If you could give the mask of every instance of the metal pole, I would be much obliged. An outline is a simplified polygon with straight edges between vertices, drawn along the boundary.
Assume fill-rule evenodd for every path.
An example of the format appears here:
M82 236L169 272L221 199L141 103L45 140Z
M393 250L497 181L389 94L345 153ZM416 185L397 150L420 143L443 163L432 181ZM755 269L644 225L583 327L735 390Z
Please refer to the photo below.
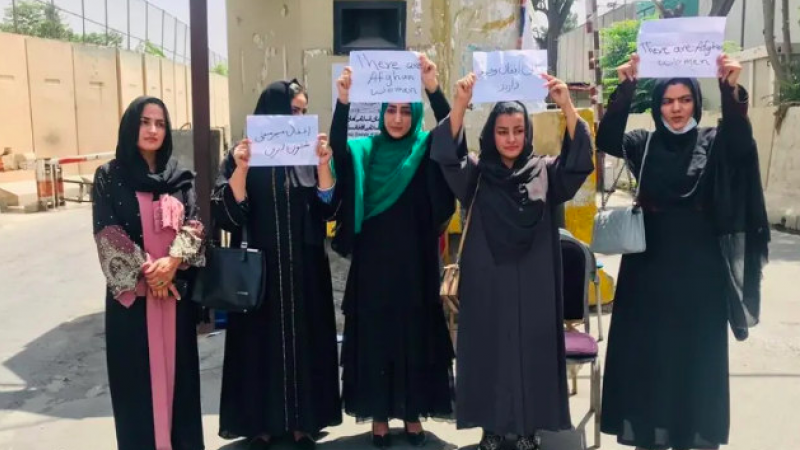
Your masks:
M145 3L145 25L146 29L145 38L145 43L149 43L149 10L150 6L149 3Z
M197 175L196 188L201 218L207 229L211 230L210 203L211 186L210 147L210 102L209 93L210 85L208 65L208 25L207 0L194 0L190 2L191 41L191 57L192 61L191 70L193 107L192 114L193 120L194 168Z
M86 19L85 4L85 0L81 0L81 8L82 30L82 37L85 42L86 32Z
M18 22L16 6L16 0L12 0L12 12L14 28L15 33L18 33Z
M589 52L590 68L594 68L594 84L595 94L592 102L595 107L595 126L597 126L602 118L604 113L603 98L603 88L602 83L603 79L600 61L599 14L597 4L597 0L586 0L586 11L587 15L586 26L586 33L592 33L593 50ZM596 189L603 193L604 183L604 154L598 150L596 153Z
M162 16L161 45L162 51L166 50L164 43L165 35L165 17L166 15L165 10L162 9ZM166 57L166 52L165 55Z
M131 6L130 1L132 0L127 0L127 49L131 51Z
M104 4L105 8L105 26L106 44L110 43L109 42L109 23L108 4L108 0L105 0Z
M747 6L747 0L743 0L742 3L742 15L741 22L740 45L740 49L744 49L745 27L745 14Z
M177 52L177 46L178 28L178 24L180 23L177 17L175 17L174 31L173 50L173 60L178 63Z

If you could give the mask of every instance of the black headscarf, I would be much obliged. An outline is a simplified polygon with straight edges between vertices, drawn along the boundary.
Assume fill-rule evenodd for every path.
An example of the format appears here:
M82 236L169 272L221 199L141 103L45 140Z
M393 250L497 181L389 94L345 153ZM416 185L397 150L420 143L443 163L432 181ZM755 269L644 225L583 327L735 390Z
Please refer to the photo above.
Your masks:
M647 185L646 192L643 199L644 203L651 201L661 204L675 202L692 196L698 187L707 163L707 155L716 134L713 129L707 129L702 132L699 126L683 134L676 134L669 130L663 122L661 107L664 95L669 86L679 84L686 86L691 91L694 102L694 119L699 123L702 117L702 93L697 80L684 78L658 80L653 91L651 112L656 128L647 157L643 176L642 186Z
M131 188L138 192L149 192L157 195L174 193L190 186L194 178L194 174L190 171L178 167L177 160L171 157L172 153L171 123L166 106L162 101L153 97L143 96L134 100L124 113L120 123L116 153L116 161L120 164L125 181ZM142 114L147 104L153 104L158 106L164 111L166 133L162 146L156 153L156 168L154 172L150 172L149 166L141 154L138 145Z
M502 102L495 105L481 133L479 168L481 179L476 201L479 203L488 244L495 262L502 263L514 261L528 252L534 239L534 229L543 217L546 197L546 193L540 183L535 182L543 170L542 159L534 154L533 143L533 129L525 106L519 102ZM523 114L525 126L525 138L522 151L510 169L503 162L495 142L494 134L495 124L499 114Z
M258 100L254 113L254 115L292 115L292 101L296 95L303 93L308 100L308 95L297 80L294 79L289 81L277 81L272 83L263 91ZM316 172L314 166L295 166L291 168L294 176L293 182L305 187L315 186L317 184L316 177Z

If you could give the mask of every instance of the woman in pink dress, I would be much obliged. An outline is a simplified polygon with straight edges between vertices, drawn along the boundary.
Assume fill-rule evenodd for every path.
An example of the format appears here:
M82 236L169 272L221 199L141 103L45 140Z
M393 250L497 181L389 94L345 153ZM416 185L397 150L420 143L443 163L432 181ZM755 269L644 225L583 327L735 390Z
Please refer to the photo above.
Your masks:
M106 330L108 375L119 450L204 450L201 420L199 370L196 334L197 311L186 290L193 275L193 267L203 265L203 227L198 218L192 171L179 168L175 159L171 158L172 144L168 112L162 101L151 97L140 97L131 103L121 121L115 159L97 169L93 189L93 223L100 263L107 282L106 303Z

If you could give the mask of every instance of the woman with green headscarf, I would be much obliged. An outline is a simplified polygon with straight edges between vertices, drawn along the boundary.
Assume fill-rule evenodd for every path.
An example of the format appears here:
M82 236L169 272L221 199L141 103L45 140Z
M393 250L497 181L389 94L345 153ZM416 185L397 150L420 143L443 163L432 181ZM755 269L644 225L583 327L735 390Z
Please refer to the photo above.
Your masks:
M390 446L388 422L392 419L404 420L404 436L413 445L422 446L426 439L420 420L429 417L449 419L452 415L452 363L454 355L438 293L439 287L438 238L454 212L455 203L438 166L429 160L430 145L429 132L424 131L423 103L382 105L378 136L347 140L349 108L350 69L346 68L337 83L339 96L330 133L337 179L335 198L338 206L336 234L333 243L334 250L352 260L343 302L345 325L341 362L343 369L343 396L345 412L362 421L373 420L373 445L382 448ZM438 85L435 65L426 56L420 56L422 78L437 120L443 120L451 109Z

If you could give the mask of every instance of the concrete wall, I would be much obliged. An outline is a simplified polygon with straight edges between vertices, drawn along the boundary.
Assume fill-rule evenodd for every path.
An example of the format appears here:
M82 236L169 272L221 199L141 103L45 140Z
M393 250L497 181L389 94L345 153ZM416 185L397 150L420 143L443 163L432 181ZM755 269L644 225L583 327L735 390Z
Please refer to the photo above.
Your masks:
M800 107L790 108L779 134L775 129L775 109L771 107L756 107L750 109L749 114L758 148L761 177L764 186L770 220L774 224L783 225L794 230L800 230ZM648 114L632 114L629 118L627 129L654 129L652 117ZM720 116L718 112L704 111L701 126L715 126ZM621 168L621 163L614 158L607 157L614 161L616 174ZM626 184L624 175L621 184Z
M162 99L168 107L175 129L191 122L191 91L190 72L187 66L132 52L52 41L4 33L0 33L0 48L3 52L0 58L0 150L7 148L18 154L34 152L36 157L54 157L109 152L115 149L120 117L132 100L146 93ZM227 77L211 74L211 108L212 126L220 128L225 136L230 136ZM65 166L66 175L91 175L99 162Z
M17 153L33 152L33 144L26 45L25 39L21 36L0 33L0 46L3 52L3 56L0 60L0 110L0 151L6 148L10 148Z
M58 157L78 154L75 88L72 46L67 43L31 38L27 38L27 55L30 80L30 101L32 112L33 134L34 147L37 157ZM76 173L77 168L71 168L64 173Z
M74 51L74 60L78 145L78 154L89 154L113 151L116 145L116 132L119 122L119 92L117 72L117 51L113 49L84 46L75 46ZM80 168L81 174L91 174L101 162L81 163Z
M175 64L175 81L176 103L176 108L172 113L173 126L178 129L191 120L191 111L188 107L188 97L190 94L187 88L187 78L190 72L186 66L179 64Z
M149 55L144 55L143 76L144 78L145 94L154 97L162 98L163 94L162 90L161 69L160 59L157 57Z
M175 65L172 61L164 59L160 59L161 67L161 85L162 89L161 98L164 102L170 114L170 118L174 123L176 120L177 108L177 104L175 84ZM178 128L179 125L175 122L172 127Z
M144 95L145 91L142 63L142 55L135 53L124 51L118 52L118 67L119 102L120 107L119 118L123 114L125 110L132 101L138 97Z
M790 109L782 126L781 133L772 135L772 146L769 159L769 170L767 174L767 188L766 195L769 215L772 222L783 225L794 230L800 230L800 106Z

